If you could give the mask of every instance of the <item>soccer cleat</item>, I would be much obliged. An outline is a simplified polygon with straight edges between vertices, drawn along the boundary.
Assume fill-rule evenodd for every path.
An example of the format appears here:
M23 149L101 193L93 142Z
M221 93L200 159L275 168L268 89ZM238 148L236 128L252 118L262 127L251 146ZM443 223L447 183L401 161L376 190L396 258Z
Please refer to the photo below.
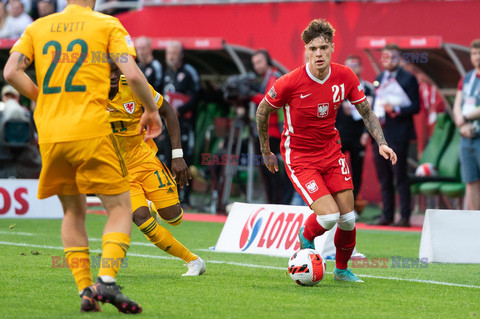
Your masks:
M197 276L201 275L206 272L206 267L205 263L201 258L197 256L198 258L189 262L188 264L184 264L188 267L188 271L184 274L181 275L183 276Z
M142 312L142 308L135 302L130 299L126 296L121 293L122 288L115 283L105 283L101 278L97 278L97 280L94 286L92 286L94 290L94 296L95 300L109 303L115 306L120 312L125 313L130 313L134 314Z
M315 249L314 242L315 241L310 241L305 238L303 234L304 228L306 226L303 226L299 229L298 236L300 243L300 248L303 249Z
M333 274L334 280L339 281L358 282L364 282L364 281L360 279L355 275L348 269L343 270L336 268L335 268L333 272Z
M91 286L84 289L83 292L80 297L81 297L81 312L98 312L102 311L101 307L100 306L94 298L94 286Z

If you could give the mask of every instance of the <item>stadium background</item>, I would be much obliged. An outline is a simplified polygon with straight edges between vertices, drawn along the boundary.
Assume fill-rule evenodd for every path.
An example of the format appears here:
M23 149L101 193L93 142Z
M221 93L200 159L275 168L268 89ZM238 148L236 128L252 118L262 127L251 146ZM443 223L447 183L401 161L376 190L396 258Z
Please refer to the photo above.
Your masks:
M129 1L112 3L98 0L97 7L106 5L138 7L116 15L134 38L144 35L154 38L155 55L163 64L165 39L182 39L187 45L186 60L199 69L203 81L212 79L220 85L228 75L239 73L224 51L224 43L240 51L241 60L250 71L249 54L259 48L267 48L275 61L286 70L291 70L303 63L303 44L299 35L310 20L320 17L325 18L336 28L334 61L342 63L349 54L359 54L364 60L364 79L372 82L376 72L365 51L365 39L392 37L398 38L434 39L435 45L428 41L416 48L416 52L428 52L446 42L468 48L469 43L477 36L472 25L480 8L480 1L465 0L449 1L420 1L410 0L388 1L274 1L270 2L248 1L235 2L217 1L167 1L147 1L141 2ZM431 78L440 88L450 104L461 73L451 67L451 61L446 58L445 69L437 68ZM380 202L380 188L376 180L364 178L361 196L371 202ZM4 65L14 40L0 40L0 64ZM364 168L364 177L375 175L371 149L368 147ZM462 61L466 68L470 68L467 52ZM203 130L197 139L203 141ZM195 39L200 39L200 45L195 44ZM375 53L377 58L379 45Z

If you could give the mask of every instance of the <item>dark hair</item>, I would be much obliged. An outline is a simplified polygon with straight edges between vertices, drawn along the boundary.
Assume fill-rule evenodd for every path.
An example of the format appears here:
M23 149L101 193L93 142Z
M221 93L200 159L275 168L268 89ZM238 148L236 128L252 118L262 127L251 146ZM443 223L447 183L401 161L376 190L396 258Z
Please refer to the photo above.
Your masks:
M333 37L335 33L335 30L331 24L327 20L323 19L315 19L310 22L306 29L302 32L301 36L304 43L307 44L311 42L314 39L318 37L323 37L326 42L333 43Z
M359 63L358 64L362 65L362 60L360 56L356 55L349 55L345 60L345 61L350 60L355 60Z
M480 49L480 39L476 39L472 41L470 47L471 48Z
M383 50L400 51L400 47L396 44L395 43L391 43L386 45L385 45L382 50Z
M260 49L256 51L252 54L252 57L256 55L261 54L265 57L269 66L273 66L273 64L272 60L268 51L264 49Z

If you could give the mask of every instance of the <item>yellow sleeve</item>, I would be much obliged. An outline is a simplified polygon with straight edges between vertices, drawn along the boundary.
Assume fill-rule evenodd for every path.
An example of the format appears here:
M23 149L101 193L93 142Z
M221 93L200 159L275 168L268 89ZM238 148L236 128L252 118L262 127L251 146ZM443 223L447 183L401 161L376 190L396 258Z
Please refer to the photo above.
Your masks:
M15 51L19 52L26 56L29 60L33 62L34 56L34 51L33 42L30 33L30 29L33 25L29 25L21 36L15 43L11 50L10 49L10 54Z
M136 53L133 42L130 36L121 23L115 18L112 22L112 30L110 34L108 52L114 56L118 56L123 57L128 54L136 58ZM122 62L121 58L119 62Z

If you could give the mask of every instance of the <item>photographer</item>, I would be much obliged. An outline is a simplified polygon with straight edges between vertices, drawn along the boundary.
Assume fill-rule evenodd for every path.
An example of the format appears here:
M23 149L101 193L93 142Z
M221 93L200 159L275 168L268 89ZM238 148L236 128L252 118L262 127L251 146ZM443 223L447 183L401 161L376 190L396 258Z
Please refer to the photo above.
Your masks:
M262 173L265 185L267 200L269 204L290 204L293 194L293 187L289 179L283 171L276 174L270 173L266 167L262 164ZM275 82L282 74L274 67L269 54L267 50L257 50L252 56L252 62L255 72L264 78L257 94L252 97L251 101L258 105L263 99L265 95L271 88ZM269 125L269 140L271 151L280 159L280 149L281 133L283 129L283 113L278 111L270 114Z
M25 107L20 104L20 95L18 91L10 85L6 85L2 89L1 93L2 99L0 103L0 178L38 178L41 167L41 160L37 143L34 137L35 133L31 112Z

